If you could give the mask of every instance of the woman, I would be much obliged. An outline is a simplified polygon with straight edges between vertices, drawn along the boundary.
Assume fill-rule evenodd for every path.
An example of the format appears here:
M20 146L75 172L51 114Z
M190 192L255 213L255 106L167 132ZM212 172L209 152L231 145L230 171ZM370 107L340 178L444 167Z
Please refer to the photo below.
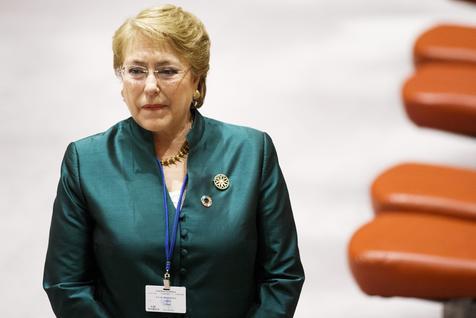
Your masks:
M116 31L113 39L114 67L123 84L122 95L132 116L102 133L73 142L68 146L63 161L57 195L54 205L43 284L57 317L227 317L292 317L298 300L304 277L298 251L295 227L287 190L278 163L275 149L269 136L256 130L227 124L204 117L196 110L203 104L206 91L206 77L209 66L209 39L203 24L191 14L172 4L141 11L135 18L129 19Z

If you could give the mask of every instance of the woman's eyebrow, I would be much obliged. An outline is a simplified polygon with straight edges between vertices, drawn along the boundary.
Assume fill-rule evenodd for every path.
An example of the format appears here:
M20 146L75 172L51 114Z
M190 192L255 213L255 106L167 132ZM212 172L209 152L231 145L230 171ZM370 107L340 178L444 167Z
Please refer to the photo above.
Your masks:
M176 64L169 60L163 60L156 63L155 62L155 66L160 66ZM148 63L145 62L141 60L134 60L130 63L138 65L147 66Z

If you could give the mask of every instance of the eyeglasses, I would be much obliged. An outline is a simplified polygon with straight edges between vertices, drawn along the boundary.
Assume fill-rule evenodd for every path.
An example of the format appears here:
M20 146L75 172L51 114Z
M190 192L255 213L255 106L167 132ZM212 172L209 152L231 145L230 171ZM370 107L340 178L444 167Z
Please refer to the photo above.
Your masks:
M186 74L190 69L189 67L186 71L170 66L164 66L153 70L154 75L159 82L163 84L169 85L174 84L180 81ZM149 69L143 66L131 65L124 65L121 69L121 73L124 79L132 81L140 82L144 82L148 78L149 74Z

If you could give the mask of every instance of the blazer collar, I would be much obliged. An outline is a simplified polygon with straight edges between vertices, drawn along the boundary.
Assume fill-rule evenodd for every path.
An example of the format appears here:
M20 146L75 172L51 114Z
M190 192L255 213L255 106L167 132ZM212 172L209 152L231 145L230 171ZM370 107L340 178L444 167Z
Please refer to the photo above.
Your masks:
M197 149L203 140L202 136L203 137L205 129L205 125L204 118L200 113L198 110L194 109L192 110L191 110L193 118L193 122L191 130L188 132L187 137L186 137L189 143L190 151L191 152Z
M153 136L152 132L147 130L142 127L131 117L127 118L132 136L135 141L136 146L147 153L153 155L155 159L155 148ZM188 133L186 137L189 143L190 152L194 151L199 145L201 143L205 128L204 118L197 109L191 110L193 118L193 123L191 129Z

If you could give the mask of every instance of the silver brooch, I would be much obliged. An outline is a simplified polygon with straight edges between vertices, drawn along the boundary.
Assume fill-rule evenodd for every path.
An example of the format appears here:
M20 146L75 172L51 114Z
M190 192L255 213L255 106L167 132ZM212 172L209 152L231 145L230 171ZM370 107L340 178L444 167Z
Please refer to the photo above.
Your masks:
M216 188L220 190L226 190L230 185L230 181L228 177L226 175L222 174L218 174L214 177L213 181Z

